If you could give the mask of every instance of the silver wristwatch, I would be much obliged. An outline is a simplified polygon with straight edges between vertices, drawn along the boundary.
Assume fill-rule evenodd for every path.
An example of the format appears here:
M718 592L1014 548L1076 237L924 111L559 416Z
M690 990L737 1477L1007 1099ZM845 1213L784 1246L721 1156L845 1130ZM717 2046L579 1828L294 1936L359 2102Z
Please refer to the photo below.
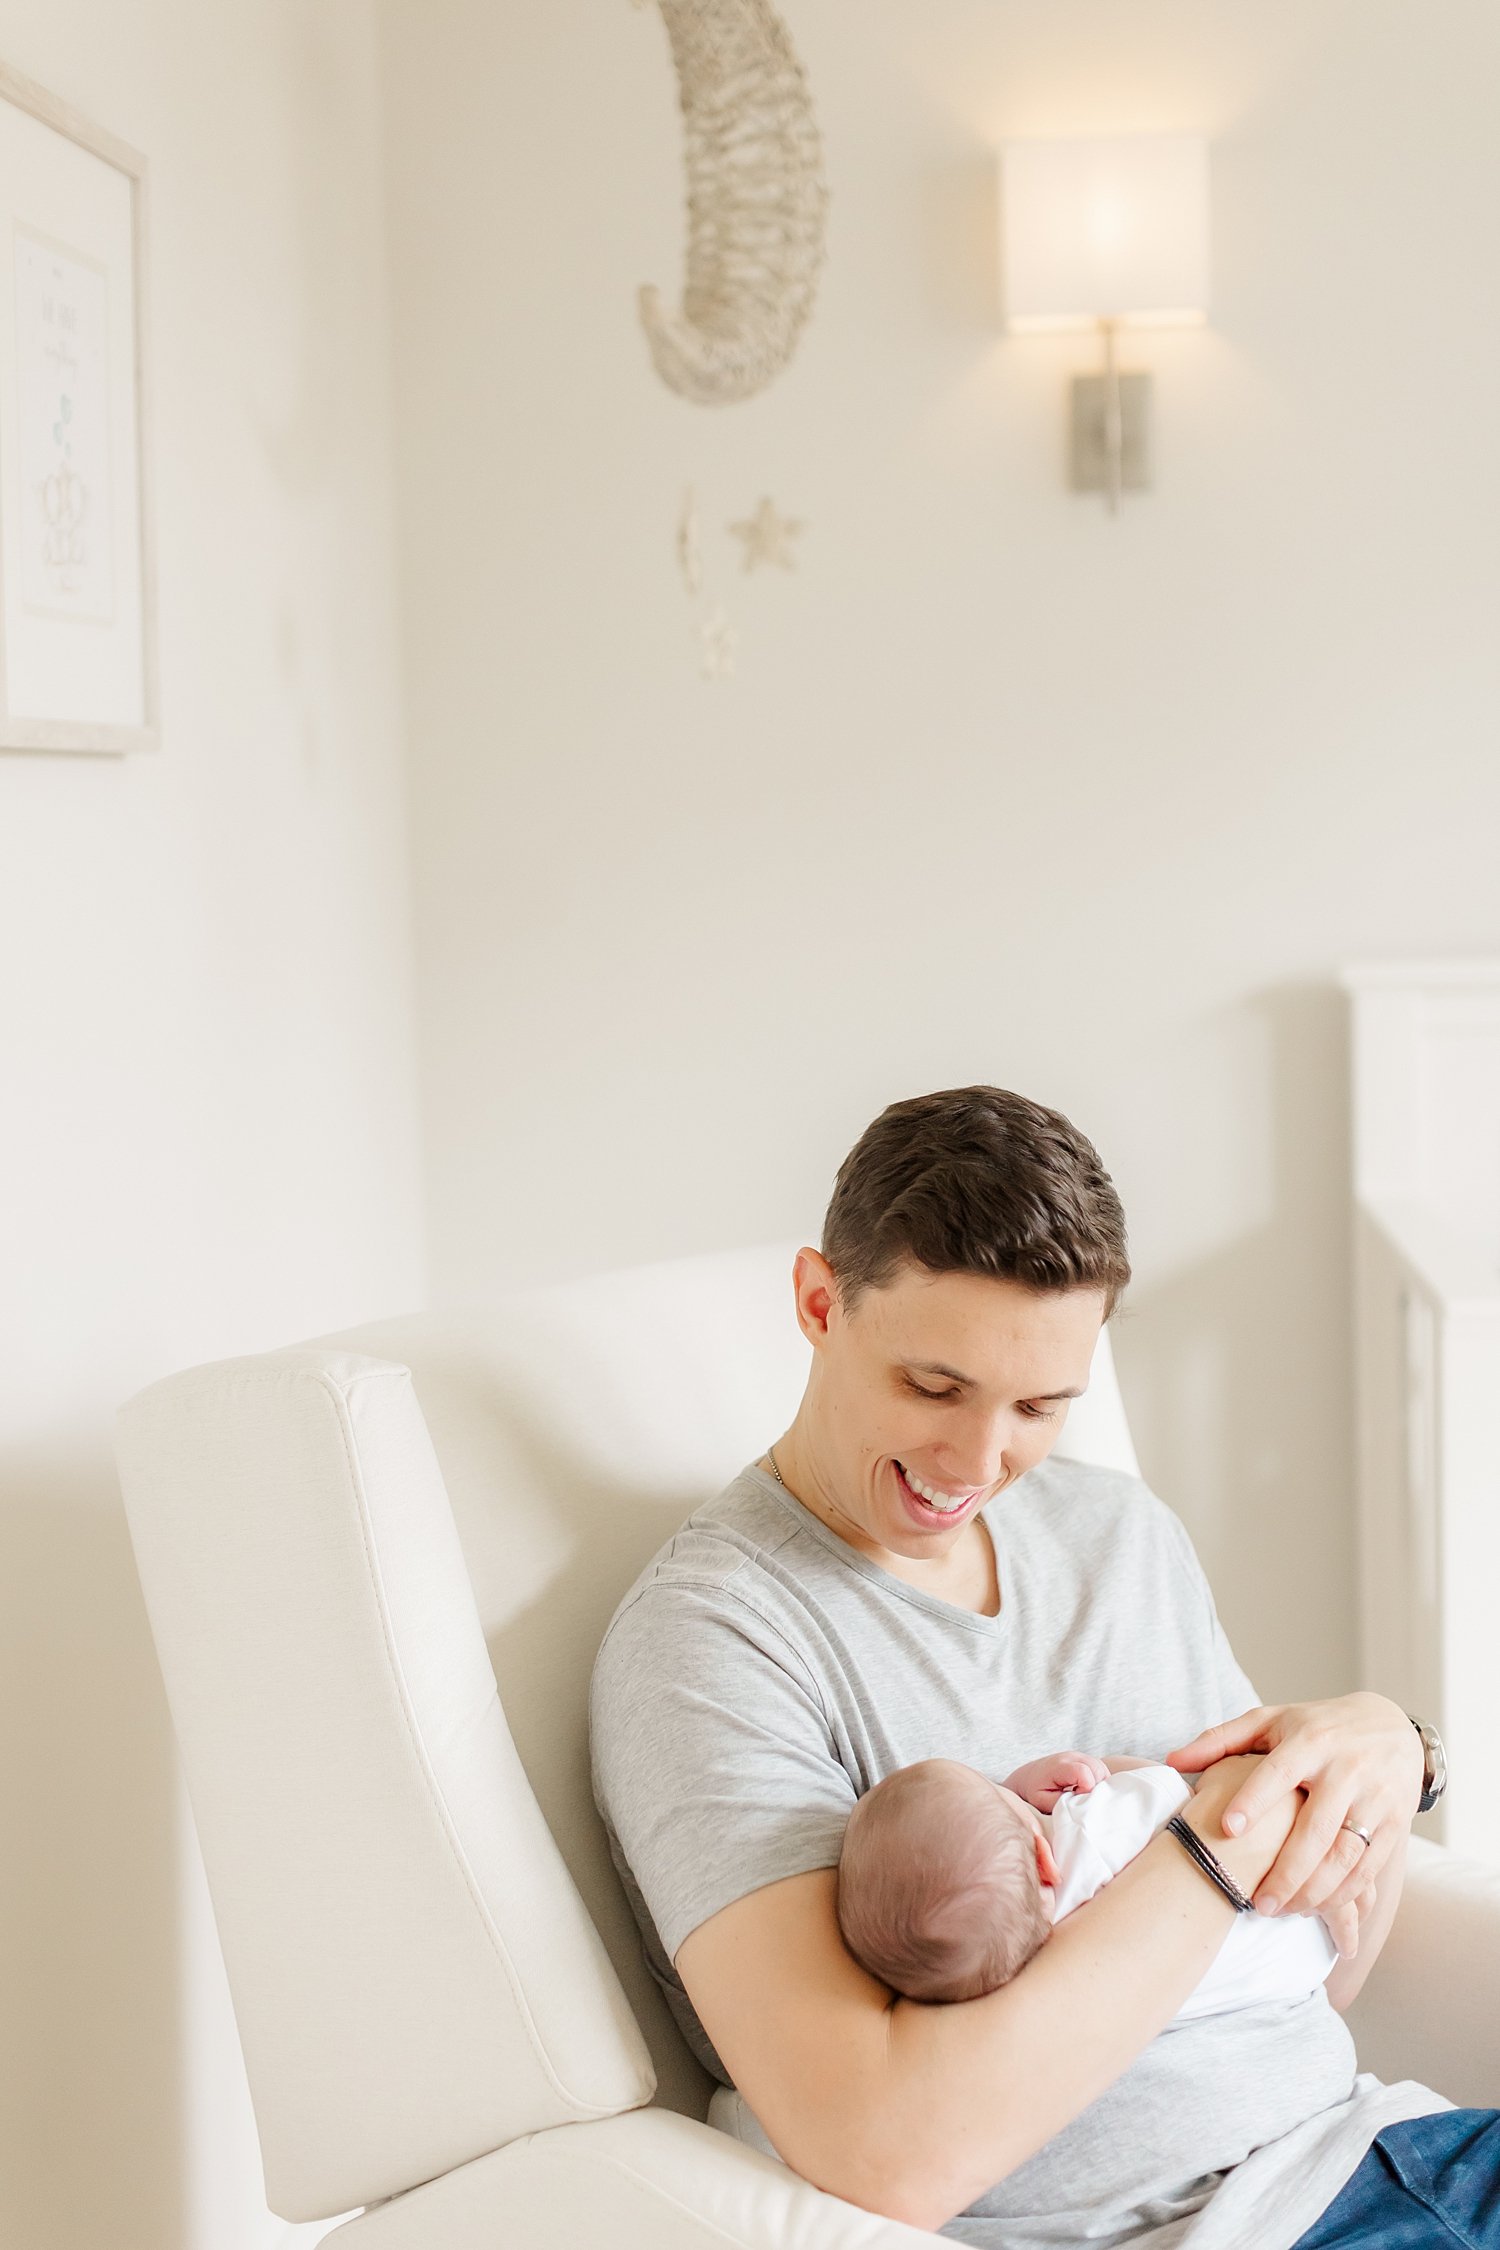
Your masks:
M1424 1814L1432 1810L1441 1798L1447 1786L1448 1772L1446 1753L1440 1736L1434 1727L1408 1713L1422 1743L1424 1754L1424 1770L1422 1790L1417 1811Z

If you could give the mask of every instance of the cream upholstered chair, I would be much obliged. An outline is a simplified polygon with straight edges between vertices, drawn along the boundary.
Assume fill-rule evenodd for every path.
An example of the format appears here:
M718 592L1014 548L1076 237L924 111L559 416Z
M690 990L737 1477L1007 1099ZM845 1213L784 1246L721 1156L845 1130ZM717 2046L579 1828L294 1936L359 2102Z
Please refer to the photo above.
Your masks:
M362 2210L330 2238L352 2250L723 2250L896 2250L936 2238L828 2196L733 2136L735 2097L710 2088L648 1976L589 1794L585 1702L591 1658L615 1600L662 1538L787 1422L799 1396L806 1358L790 1309L786 1250L677 1262L514 1298L484 1319L417 1318L177 1375L142 1393L121 1412L119 1450L127 1512L202 1846L250 2079L271 2210L298 2221ZM1460 2101L1500 2102L1500 1877L1467 1867L1419 1847L1406 1903L1362 2014L1362 2059L1386 2076L1421 2075ZM1134 1465L1106 1347L1066 1436L1070 1451Z

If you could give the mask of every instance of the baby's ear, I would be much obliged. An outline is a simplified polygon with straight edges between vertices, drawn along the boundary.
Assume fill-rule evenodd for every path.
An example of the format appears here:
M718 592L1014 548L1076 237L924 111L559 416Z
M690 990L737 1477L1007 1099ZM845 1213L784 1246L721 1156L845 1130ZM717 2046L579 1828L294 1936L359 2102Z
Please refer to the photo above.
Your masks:
M1055 1888L1058 1881L1058 1870L1049 1837L1042 1829L1038 1828L1036 1840L1038 1877L1042 1885Z

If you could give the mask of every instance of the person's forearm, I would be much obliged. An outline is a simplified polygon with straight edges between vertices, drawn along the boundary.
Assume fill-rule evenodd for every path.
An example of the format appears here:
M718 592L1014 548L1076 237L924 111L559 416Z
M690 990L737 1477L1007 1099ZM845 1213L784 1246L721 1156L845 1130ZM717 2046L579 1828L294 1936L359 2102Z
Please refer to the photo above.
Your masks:
M1236 1912L1173 1836L1159 1835L1117 1878L1066 1919L1014 1980L984 1998L940 2007L898 1999L889 2013L887 2065L878 2108L892 2153L892 2183L877 2205L889 2215L935 2231L1026 2160L1110 2085L1170 2019L1216 1957ZM1291 1798L1245 1837L1212 1843L1226 1869L1247 1892L1270 1866L1292 1822L1296 1800ZM1088 2026L1087 2038L1057 2039L1058 2023ZM1192 1823L1207 1836L1208 1818Z
M1352 2003L1376 1962L1392 1926L1403 1888L1407 1838L1400 1839L1376 1880L1376 1903L1360 1924L1357 1954L1351 1959L1340 1959L1331 1972L1325 1988L1332 2006L1341 2012Z

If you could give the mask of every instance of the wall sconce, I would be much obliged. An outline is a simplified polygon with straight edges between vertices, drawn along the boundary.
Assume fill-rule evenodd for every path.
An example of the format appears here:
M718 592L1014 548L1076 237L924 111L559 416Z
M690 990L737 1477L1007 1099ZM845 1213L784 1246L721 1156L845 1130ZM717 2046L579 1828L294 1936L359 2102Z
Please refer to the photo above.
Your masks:
M1111 514L1118 510L1122 490L1148 487L1149 374L1120 372L1115 359L1118 328L1203 325L1209 305L1208 147L1203 139L1180 136L1130 136L1105 139L1015 140L1001 144L1002 292L1006 327L1012 332L1100 329L1104 348L1104 374L1073 379L1071 474L1075 490L1104 490Z

